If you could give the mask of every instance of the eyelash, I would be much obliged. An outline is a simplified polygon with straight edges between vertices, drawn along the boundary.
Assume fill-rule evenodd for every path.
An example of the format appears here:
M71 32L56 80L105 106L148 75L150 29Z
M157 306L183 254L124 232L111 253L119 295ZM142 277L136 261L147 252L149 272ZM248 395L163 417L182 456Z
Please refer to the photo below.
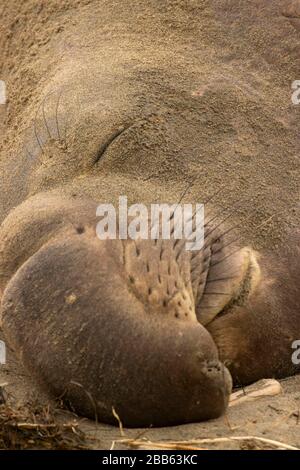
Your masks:
M34 142L37 144L30 147L25 143L24 148L27 155L31 160L36 160L44 151L44 146L50 138L62 144L63 143L67 148L67 126L64 126L63 132L59 116L59 108L61 103L61 99L63 95L63 90L57 91L59 92L53 91L48 93L41 102L36 111L32 126L30 127L31 133L29 138L31 143ZM54 109L54 116L51 121L55 130L55 133L51 132L51 127L49 123L49 118L45 109L46 104L51 105L49 102L49 97L55 95L56 97ZM43 133L42 135L41 128L43 128Z

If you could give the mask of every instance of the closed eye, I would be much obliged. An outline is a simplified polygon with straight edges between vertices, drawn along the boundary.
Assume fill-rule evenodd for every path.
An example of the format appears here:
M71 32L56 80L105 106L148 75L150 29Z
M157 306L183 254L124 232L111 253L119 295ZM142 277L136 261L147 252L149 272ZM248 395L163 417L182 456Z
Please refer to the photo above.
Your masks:
M130 124L118 128L111 136L100 148L97 153L94 163L95 166L100 160L103 156L110 145L121 135L132 125Z

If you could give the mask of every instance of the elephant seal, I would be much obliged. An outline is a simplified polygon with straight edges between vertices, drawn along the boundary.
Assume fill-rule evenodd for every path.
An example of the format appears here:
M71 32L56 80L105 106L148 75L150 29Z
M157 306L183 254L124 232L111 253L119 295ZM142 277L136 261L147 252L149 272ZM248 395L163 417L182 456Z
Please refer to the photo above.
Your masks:
M170 425L218 417L226 409L232 384L246 384L264 377L282 377L298 372L299 366L291 361L293 341L299 339L299 213L294 196L299 194L297 109L290 109L284 89L299 68L299 58L293 46L300 36L287 19L281 15L278 1L261 8L262 2L239 4L239 18L235 17L236 2L167 2L134 0L129 7L123 2L79 1L75 3L51 1L44 3L11 1L3 10L4 33L1 72L10 94L3 123L6 138L1 142L0 267L1 323L5 337L35 378L79 413L115 425L117 415L125 426ZM190 188L182 200L196 203L205 201L219 189L219 193L211 199L205 223L203 248L192 252L184 249L185 240L99 240L96 233L98 203L116 204L120 194L137 203L179 203L183 189ZM238 223L238 239L232 236ZM288 54L292 60L281 61Z

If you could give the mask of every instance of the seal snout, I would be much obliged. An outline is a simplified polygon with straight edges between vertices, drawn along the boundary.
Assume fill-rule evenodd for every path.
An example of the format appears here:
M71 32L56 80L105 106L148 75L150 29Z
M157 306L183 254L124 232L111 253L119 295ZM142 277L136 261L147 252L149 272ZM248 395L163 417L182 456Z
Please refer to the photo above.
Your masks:
M3 239L8 255L14 252L15 242L10 229L13 225L22 231L24 237L23 250L19 258L7 256L5 288L2 304L3 329L8 340L22 355L25 365L57 396L62 396L80 414L94 418L95 409L91 405L91 396L101 421L116 424L112 409L117 412L125 426L171 425L217 417L226 409L231 389L231 379L228 371L218 360L218 351L209 333L198 321L196 315L195 289L191 280L190 253L175 250L173 241L98 240L94 228L95 204L83 201L76 208L75 220L71 220L75 210L73 201L53 198L25 202L18 210L16 221L13 216L5 222ZM47 201L48 207L48 219L43 209ZM35 211L35 221L31 216L32 206ZM76 381L81 387L69 386Z
M202 373L206 376L208 380L212 380L218 382L221 390L224 391L224 397L228 397L230 395L232 387L232 381L231 376L228 370L222 362L218 360L208 360L202 367Z

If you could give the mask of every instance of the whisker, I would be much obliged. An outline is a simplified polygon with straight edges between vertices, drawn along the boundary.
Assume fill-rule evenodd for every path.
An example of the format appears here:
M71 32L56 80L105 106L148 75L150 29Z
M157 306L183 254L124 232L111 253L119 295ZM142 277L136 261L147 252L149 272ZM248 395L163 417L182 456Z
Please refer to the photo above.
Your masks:
M182 193L177 203L177 207L180 204L184 197L188 192L191 187L193 187L195 180L196 182L197 177L193 177L195 178L192 178L192 181L188 183L186 187Z
M49 92L44 98L42 104L42 111L44 123L48 134L50 139L52 138L51 134L47 121L45 113L45 103L47 98L53 94L53 92Z
M24 148L26 152L30 159L34 160L34 156L30 153L25 144L24 147Z
M241 227L241 224L237 224L237 225L231 227L227 230L224 232L223 232L217 236L213 241L212 239L212 243L214 243L219 239L223 238L227 235L232 231L236 229L237 228ZM242 236L238 237L241 238L242 238Z
M175 208L172 212L169 218L168 222L170 222L174 217L176 211L179 205L184 197L187 193L189 189L193 186L195 179L196 181L196 176L195 178L193 178L192 182L188 184L182 193L177 203L176 204ZM173 225L170 231L170 233L172 236L175 230L175 226ZM154 222L153 222L150 227L150 229L151 231L154 227Z
M176 210L183 199L184 197L187 193L191 187L193 187L194 182L196 181L197 177L194 177L191 182L188 183L188 184L182 193L175 207L175 208L170 216L169 221L171 221L174 217ZM171 230L171 234L173 234L175 229L174 226L173 226Z
M238 224L233 226L228 229L217 236L214 240L206 242L201 249L204 250L207 248L218 239L220 239L229 233L237 228L241 227L241 223ZM207 238L212 232L218 228L231 216L233 212L231 212L228 216L210 231L206 234L205 233L205 238ZM222 248L224 248L229 245L235 241L238 241L243 237L241 236L236 239L223 246Z
M233 230L237 228L240 228L241 227L241 223L238 224L229 228L224 232L222 232L218 238L221 237L223 237L229 233ZM249 219L250 221L250 215L243 220L243 226Z
M193 265L196 261L196 257L200 255L199 254L204 250L204 247L200 248L202 249L196 250L191 251L191 262ZM209 248L207 247L209 246L205 247L205 248Z
M222 221L215 226L207 233L204 234L204 238L206 238L224 223L230 216L236 212L235 210L232 210ZM224 209L207 222L204 223L204 227L206 227L214 220L219 217L220 214L230 208L230 207L234 207L238 204L242 202L242 200L240 199L232 206L228 207ZM191 236L192 232L190 232L187 236L187 238ZM207 246L205 243L202 248L203 249L205 249Z
M37 130L36 123L37 125L37 119L38 113L40 109L42 102L39 107L37 109L34 120L34 133L38 144L42 152L43 152L43 147L38 135Z
M56 106L55 115L56 126L57 130L58 140L61 141L61 136L59 126L58 115L58 111L60 102L63 92L63 90L62 90L59 95Z
M222 292L203 292L202 296L203 295L223 295L230 296L233 294Z
M231 256L235 254L240 251L241 251L241 248L237 248L239 249L235 250L224 257L220 260L216 261L215 263L211 263L210 267L212 267L216 265L217 265L225 260Z
M210 246L214 243L216 243L217 240L220 239L233 230L241 226L238 224L236 225L231 227L226 231L220 234L213 240L209 240L203 245L202 250L204 250ZM241 236L234 240L236 240L237 241L243 237ZM222 245L222 248L224 248L228 245ZM231 241L228 243L230 244L233 242ZM206 234L205 238L207 236ZM222 223L221 221L221 223L220 226ZM217 250L216 252L218 252Z
M225 186L221 186L221 187L205 200L203 203L204 206L211 202L215 196L216 196L223 190ZM187 221L188 222L194 218L197 213L197 209Z
M201 305L199 306L200 310L205 309L220 308L220 305L210 305L204 306L206 305Z
M232 231L236 229L241 227L241 223L231 227L227 230L219 235L218 236L212 243L216 242L216 241L219 237L220 239L225 236L229 234ZM227 244L223 245L222 246L222 247L214 252L214 253L218 253L221 249L223 249L227 247L233 243L240 241L243 237L243 235L241 235L236 238L229 241ZM209 245L205 245L204 244L203 249L210 245L210 243L207 244ZM245 223L249 217L248 217L242 222Z
M61 98L65 90L66 92L70 91L70 87L65 86L62 90L58 98L56 109L56 124L58 132L58 137L61 142L64 141L66 145L67 139L67 132L68 122L67 118L68 116L66 111L65 125L65 128L64 137L61 135L58 124L58 109L61 102ZM69 120L69 124L71 122L70 118Z
M227 207L220 212L215 216L207 222L206 221L205 226L208 227L211 222L217 218L218 218L221 213L228 210L230 208L236 208L237 205L243 201L241 199L231 206ZM229 213L219 224L215 226L206 234L205 233L205 237L209 236L215 230L227 220L230 216L236 212L237 211L233 210L229 212Z
M207 278L206 283L211 283L215 282L231 280L232 279L236 279L238 275L238 272L236 275L224 277L212 279L208 279Z
M216 250L212 252L212 256L218 253L232 244L237 242L243 237L237 237L237 238L230 240L227 244L223 245L219 248Z
M223 185L203 202L204 206L205 205L211 202L214 197L216 196L224 189L225 185Z

